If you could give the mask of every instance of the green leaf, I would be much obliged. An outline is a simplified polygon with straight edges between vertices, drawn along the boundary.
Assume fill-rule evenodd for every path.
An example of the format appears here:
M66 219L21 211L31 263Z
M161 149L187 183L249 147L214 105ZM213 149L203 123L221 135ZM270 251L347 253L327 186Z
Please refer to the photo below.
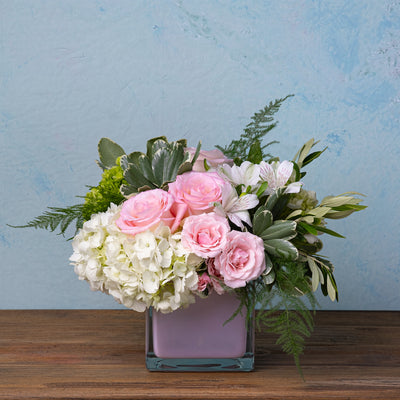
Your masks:
M185 162L179 166L179 168L176 174L177 175L183 174L183 173L192 171L192 163L188 161Z
M187 146L187 140L185 139L182 139L178 140L175 142L184 148L188 147Z
M274 221L273 225L261 232L260 236L263 240L268 241L272 239L282 239L289 240L295 237L297 233L296 230L296 222L292 221L284 221L278 220L280 221Z
M117 158L125 154L125 153L121 146L120 146L109 138L101 138L98 144L98 151L100 159L100 163L97 163L104 169L109 169L115 166Z
M128 183L121 186L121 193L126 196L138 192L139 188L148 186L150 188L154 188L158 187L154 185L154 183L147 179L143 174L141 169L137 165L132 163L128 165L128 166L124 171L124 177Z
M142 173L146 180L154 184L156 180L153 171L151 163L149 159L146 155L142 154L142 155L138 157L138 165L139 169Z
M256 211L253 218L253 233L258 236L260 236L262 232L263 232L272 225L273 221L273 217L271 212L263 207L261 205Z
M147 150L146 154L150 161L154 157L154 152L158 150L158 148L159 148L168 143L167 138L164 136L160 136L151 139L147 141L147 145L146 146ZM155 143L158 142L157 144Z
M331 274L330 276L329 274L329 279L327 279L327 288L328 294L332 302L336 300L336 295L337 291L336 286L332 280Z
M173 181L176 177L178 172L181 165L187 161L189 161L190 153L185 153L182 145L176 142L168 144L168 147L162 148L157 150L154 154L152 162L153 171L157 181L157 184L161 187L165 183Z
M268 182L263 182L260 186L256 194L258 198L260 198L267 188L268 186Z
M349 196L345 196L341 195L338 196L327 196L323 198L320 204L321 206L325 206L333 208L333 207L337 207L345 205L351 205L351 204L355 205L361 202L363 200Z
M298 251L296 247L290 242L286 240L282 239L273 239L264 241L264 247L267 252L275 256L290 260L295 260L298 256Z
M265 251L264 254L266 267L263 273L263 275L267 275L270 274L271 271L273 271L273 263L271 259L267 253Z
M319 225L314 225L314 227L317 231L321 232L326 233L335 237L341 238L345 238L345 237L338 233L323 226Z
M199 141L198 146L197 144L196 150L193 156L191 163L192 168L197 159L199 155L201 147L201 141ZM210 168L206 168L207 166L206 159L204 159L204 164L206 171Z
M317 218L321 218L331 211L331 207L329 207L319 206L307 212L310 214L314 217Z
M287 216L287 219L298 218L302 215L303 211L301 209L297 209L299 210L296 210L291 213Z
M121 167L124 169L126 169L130 163L137 164L135 165L139 166L139 161L140 157L144 156L144 154L142 152L136 151L129 154L130 155L125 155L121 157Z
M302 178L299 166L294 161L292 162L293 164L293 168L295 172L296 176L295 177L295 181L300 181L301 177Z
M310 163L314 160L318 158L327 148L326 146L323 150L311 153L308 156L307 155L303 161L302 166L303 167Z
M304 222L298 222L298 225L302 227L305 231L311 234L316 235L318 234L318 232L315 226L309 224Z
M346 211L350 210L359 211L367 208L367 206L355 204L345 204L343 205L330 208L335 211Z
M319 280L320 275L320 272L318 267L313 258L309 257L307 257L308 264L312 273L312 289L314 293L317 289L319 284L320 278Z
M296 154L293 160L298 165L299 169L301 169L303 165L303 163L305 159L308 155L312 147L318 143L319 142L314 142L314 139L312 138L302 146L302 147Z
M251 144L247 158L247 162L248 161L254 164L259 164L262 160L263 162L263 156L260 141L257 139Z
M185 140L168 143L165 137L152 138L147 144L147 155L140 152L133 152L127 156L125 155L121 157L121 166L124 170L124 174L127 184L121 186L121 193L126 196L141 191L156 188L166 189L167 184L175 180L177 175L192 170L192 164L189 160L190 156L189 152L184 151ZM200 149L200 142L197 149Z
M272 211L275 206L280 198L284 194L285 188L279 188L267 198L265 205L265 208L271 211Z

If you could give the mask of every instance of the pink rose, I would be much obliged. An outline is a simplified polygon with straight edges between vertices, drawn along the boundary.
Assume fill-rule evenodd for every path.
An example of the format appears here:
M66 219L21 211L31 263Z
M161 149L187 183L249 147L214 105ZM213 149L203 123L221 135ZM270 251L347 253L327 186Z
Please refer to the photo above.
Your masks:
M261 238L248 232L232 231L227 234L228 243L223 252L216 256L214 263L216 268L224 279L224 283L228 286L232 288L244 287L247 282L258 278L265 269L264 244Z
M183 211L185 216L191 215L195 215L212 211L213 207L212 203L221 201L222 195L222 188L226 183L216 172L195 172L191 171L177 176L175 182L169 183L169 193L173 195L176 203L174 206L176 214L182 215Z
M201 172L205 172L204 163L204 159L206 159L208 165L212 167L217 167L217 166L225 163L231 165L233 164L233 160L226 157L223 152L218 149L212 150L201 150L196 161L193 166L193 171ZM191 161L195 153L196 149L192 147L184 149L191 154Z
M203 273L203 274L199 276L198 283L198 291L203 292L207 287L207 285L211 283L211 282L210 278L206 272Z
M189 216L184 221L182 232L182 245L191 252L203 258L207 258L214 257L221 252L226 245L227 241L227 235L230 229L227 219L212 212L212 213Z
M170 227L172 232L176 230L180 222L180 218L173 214L170 209L173 204L174 200L172 195L165 191L160 189L155 189L142 192L130 198L123 203L119 219L115 222L123 233L133 235L156 227L161 221Z

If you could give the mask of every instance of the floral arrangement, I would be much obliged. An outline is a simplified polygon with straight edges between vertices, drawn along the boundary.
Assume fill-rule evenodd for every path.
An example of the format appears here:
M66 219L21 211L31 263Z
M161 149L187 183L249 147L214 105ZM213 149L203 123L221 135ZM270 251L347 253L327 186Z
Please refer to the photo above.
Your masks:
M213 291L221 295L234 291L241 300L239 311L245 306L250 316L256 306L265 311L258 313L258 322L279 335L278 341L286 352L294 355L297 365L304 346L304 338L310 334L313 326L311 310L315 309L316 301L313 294L318 287L333 300L338 300L333 264L319 253L322 247L320 234L341 235L327 228L327 220L343 218L364 208L355 192L326 197L318 203L315 192L305 189L302 179L306 173L302 169L322 154L324 150L311 151L317 143L312 139L303 145L292 161L281 161L264 152L268 145L262 145L262 139L276 124L272 117L285 99L278 99L254 115L240 138L224 148L220 147L210 151L187 147L186 139L170 142L163 136L148 140L146 153L139 152L127 153L117 143L103 137L98 144L99 164L103 171L101 182L86 194L84 203L66 208L52 208L24 226L54 230L58 227L63 235L72 221L76 220L76 233L72 241L73 253L70 259L79 278L88 282L92 290L105 292L127 307L142 312L151 307L166 314L185 307Z

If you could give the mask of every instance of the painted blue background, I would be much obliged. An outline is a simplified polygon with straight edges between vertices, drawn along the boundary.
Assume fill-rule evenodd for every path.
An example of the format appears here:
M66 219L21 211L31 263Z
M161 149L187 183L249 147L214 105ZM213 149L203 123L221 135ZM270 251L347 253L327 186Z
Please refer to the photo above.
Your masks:
M366 193L367 210L329 225L346 236L346 240L326 237L324 252L334 262L340 293L340 304L321 298L323 309L400 309L399 115L400 107L400 1L379 0L359 1L143 1L0 1L0 176L1 182L0 213L0 308L116 308L121 307L106 295L90 292L88 285L78 280L68 262L71 246L60 237L45 231L10 229L6 224L20 224L41 213L48 205L61 207L79 202L74 196L85 194L85 184L97 184L101 174L95 162L99 137L111 137L128 151L143 150L146 139L163 134L170 139L187 138L193 146L201 138L204 150L228 143L241 134L251 115L271 100L293 93L277 115L280 124L269 137L281 142L270 150L283 159L291 159L301 145L311 137L321 140L320 147L329 146L323 157L310 166L304 181L307 189L316 190L319 197L354 190Z

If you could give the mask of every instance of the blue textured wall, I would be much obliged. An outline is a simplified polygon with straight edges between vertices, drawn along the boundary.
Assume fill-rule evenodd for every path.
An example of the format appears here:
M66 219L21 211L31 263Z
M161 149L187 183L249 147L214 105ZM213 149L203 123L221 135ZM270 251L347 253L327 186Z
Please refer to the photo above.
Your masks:
M281 141L270 150L282 158L292 159L299 146L313 136L330 148L309 170L305 181L307 189L316 190L319 197L354 190L367 194L368 209L330 226L347 236L346 240L326 237L324 252L335 264L340 293L339 305L322 298L321 307L329 309L400 309L400 247L399 210L400 142L399 138L400 84L400 2L379 0L359 1L138 1L0 1L0 174L2 187L0 201L0 308L107 308L120 307L104 294L90 292L87 284L78 280L67 260L71 252L70 243L46 231L14 230L4 225L22 223L39 214L48 206L66 206L80 201L73 196L85 194L85 184L97 184L101 173L95 164L98 138L110 136L128 151L143 149L146 139L163 134L174 140L185 136L194 145L200 137L205 149L224 144L240 134L252 114L271 100L292 93L296 96L287 101L278 114L279 125L269 138Z

